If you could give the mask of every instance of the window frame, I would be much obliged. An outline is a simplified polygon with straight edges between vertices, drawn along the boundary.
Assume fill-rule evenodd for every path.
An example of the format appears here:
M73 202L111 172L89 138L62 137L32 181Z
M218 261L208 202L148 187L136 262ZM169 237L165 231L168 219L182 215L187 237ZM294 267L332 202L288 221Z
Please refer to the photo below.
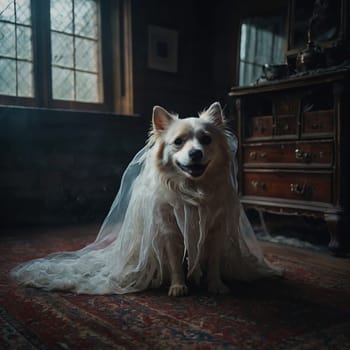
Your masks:
M50 14L50 1L31 0L33 60L33 77L34 97L0 95L0 104L53 109L83 110L92 111L133 113L132 74L130 67L132 60L131 44L131 0L97 0L98 4L100 20L100 61L102 92L102 103L73 101L53 99L52 94L51 49Z

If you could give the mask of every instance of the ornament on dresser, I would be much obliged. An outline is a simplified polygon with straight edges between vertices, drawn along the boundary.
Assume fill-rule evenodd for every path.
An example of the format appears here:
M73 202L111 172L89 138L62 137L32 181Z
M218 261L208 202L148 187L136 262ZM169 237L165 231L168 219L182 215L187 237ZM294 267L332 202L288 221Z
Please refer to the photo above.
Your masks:
M325 58L323 50L316 44L312 41L311 34L311 30L309 30L308 35L308 41L306 47L299 52L296 59L296 68L297 72L305 72L313 69L322 68L325 66Z

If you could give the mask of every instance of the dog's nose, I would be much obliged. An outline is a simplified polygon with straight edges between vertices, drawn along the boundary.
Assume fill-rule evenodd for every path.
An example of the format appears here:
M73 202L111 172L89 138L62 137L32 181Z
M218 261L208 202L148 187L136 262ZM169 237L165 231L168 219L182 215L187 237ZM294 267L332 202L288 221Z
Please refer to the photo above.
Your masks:
M201 160L203 156L203 154L201 150L197 149L191 149L189 152L189 156L192 161L197 162Z

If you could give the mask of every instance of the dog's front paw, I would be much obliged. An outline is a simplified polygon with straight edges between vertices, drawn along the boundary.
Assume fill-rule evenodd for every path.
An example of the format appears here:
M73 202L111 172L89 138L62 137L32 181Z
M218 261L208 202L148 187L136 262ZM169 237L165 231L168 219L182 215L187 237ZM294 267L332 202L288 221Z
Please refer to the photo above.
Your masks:
M186 285L184 284L172 284L169 289L168 294L170 296L184 296L188 294L188 289Z
M208 290L210 293L219 294L227 294L231 291L230 290L222 281L217 281L213 282L210 282L208 285Z

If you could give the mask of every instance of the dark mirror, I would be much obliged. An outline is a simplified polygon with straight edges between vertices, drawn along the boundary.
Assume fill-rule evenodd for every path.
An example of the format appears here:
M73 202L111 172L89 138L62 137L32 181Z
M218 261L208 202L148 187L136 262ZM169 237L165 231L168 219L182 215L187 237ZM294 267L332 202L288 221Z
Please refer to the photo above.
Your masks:
M311 40L318 43L334 41L340 37L342 0L293 0L291 11L292 12L290 38L290 49L300 48L304 47L308 40L308 33L310 33Z

